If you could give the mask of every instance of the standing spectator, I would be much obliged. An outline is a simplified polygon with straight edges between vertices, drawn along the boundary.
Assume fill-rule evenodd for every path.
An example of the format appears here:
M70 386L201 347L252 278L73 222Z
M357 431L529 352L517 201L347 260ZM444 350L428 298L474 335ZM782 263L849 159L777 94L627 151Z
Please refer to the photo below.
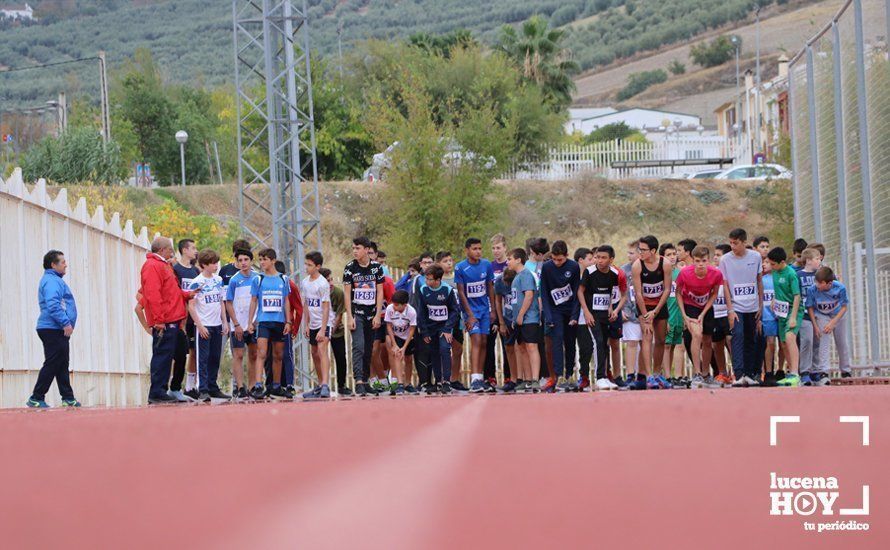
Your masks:
M156 237L151 244L151 252L147 253L141 272L141 283L146 321L152 329L152 357L150 365L151 380L148 398L149 403L166 403L177 402L176 398L169 396L165 390L180 333L180 325L186 316L185 304L195 293L181 290L179 281L168 261L173 255L173 245L171 239L164 237Z
M77 311L73 294L63 278L67 270L67 263L63 253L57 250L50 250L43 258L44 273L39 283L38 298L40 313L36 327L38 335L43 345L45 358L32 394L26 404L32 408L49 408L44 398L55 378L64 407L77 407L81 405L74 397L69 378L69 344L77 319Z

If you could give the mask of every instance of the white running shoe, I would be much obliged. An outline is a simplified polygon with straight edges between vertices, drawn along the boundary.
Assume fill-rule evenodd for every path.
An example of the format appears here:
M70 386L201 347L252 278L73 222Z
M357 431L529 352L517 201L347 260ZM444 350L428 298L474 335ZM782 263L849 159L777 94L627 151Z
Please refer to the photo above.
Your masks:
M704 379L703 378L700 374L695 374L697 375L694 375L690 383L690 388L702 388Z
M607 390L613 390L618 388L618 386L610 381L608 378L601 378L596 380L595 385L596 390L600 391Z
M741 376L733 381L732 386L733 387L747 387L748 385L748 380L747 376Z
M168 396L174 399L178 402L183 403L195 402L196 400L186 395L181 391L176 391L168 390Z

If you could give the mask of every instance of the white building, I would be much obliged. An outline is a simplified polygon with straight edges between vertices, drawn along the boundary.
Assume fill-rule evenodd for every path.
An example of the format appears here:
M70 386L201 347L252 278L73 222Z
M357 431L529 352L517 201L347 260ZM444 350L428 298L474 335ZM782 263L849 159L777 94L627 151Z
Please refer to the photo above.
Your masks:
M23 5L16 5L0 8L0 19L25 20L35 20L32 7L26 3Z
M693 129L697 131L701 124L701 118L696 115L642 108L631 108L618 111L612 109L608 112L583 118L572 127L572 131L577 130L586 135L607 125L623 122L630 128L638 130L651 130L660 128L664 129L673 125L684 130Z
M581 131L583 121L603 115L608 114L615 113L616 109L608 107L602 108L568 108L569 119L565 126L565 130L566 134L570 135L577 131Z

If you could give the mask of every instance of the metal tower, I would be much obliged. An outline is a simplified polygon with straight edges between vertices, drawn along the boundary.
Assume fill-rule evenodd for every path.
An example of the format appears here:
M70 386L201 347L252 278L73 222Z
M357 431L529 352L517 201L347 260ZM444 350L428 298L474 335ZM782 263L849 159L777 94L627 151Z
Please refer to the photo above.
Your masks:
M238 158L239 214L241 230L261 246L274 248L296 282L300 281L306 247L321 250L320 214L310 63L306 0L233 0L233 17L236 105L238 122ZM309 380L308 344L300 336L295 344L295 362L301 375L299 381L305 389Z

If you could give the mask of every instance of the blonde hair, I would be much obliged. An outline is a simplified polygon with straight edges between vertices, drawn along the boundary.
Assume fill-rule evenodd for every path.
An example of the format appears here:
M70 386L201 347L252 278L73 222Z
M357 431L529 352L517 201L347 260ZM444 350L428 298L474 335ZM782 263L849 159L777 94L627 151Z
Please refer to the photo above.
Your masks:
M501 244L506 248L507 244L507 243L506 239L504 235L500 233L498 233L491 237L490 242L492 245L500 243Z
M813 247L809 247L804 250L801 254L801 260L804 262L816 259L816 260L821 259L822 255L818 249Z

